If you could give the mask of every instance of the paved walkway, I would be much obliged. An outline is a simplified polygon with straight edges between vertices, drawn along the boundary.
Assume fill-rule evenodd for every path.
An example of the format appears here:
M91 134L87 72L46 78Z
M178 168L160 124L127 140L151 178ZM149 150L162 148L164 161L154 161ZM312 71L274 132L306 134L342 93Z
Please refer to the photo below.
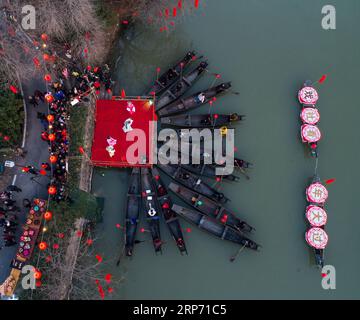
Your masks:
M42 112L47 114L47 106L45 103L41 103L35 108L31 105L27 104L27 131L24 149L27 151L26 158L10 159L20 166L29 165L39 168L42 162L48 162L49 155L47 143L41 140L40 136L43 129L39 119L37 119L37 112ZM22 211L19 215L19 221L22 225L25 222L26 212L22 206L22 200L26 198L31 200L35 197L47 199L47 192L46 187L49 181L47 177L39 176L33 181L30 179L33 175L22 173L21 171L21 167L17 167L15 185L22 189L22 193L13 193L15 201L17 199L17 206L21 207ZM0 252L0 285L8 277L10 270L9 266L11 261L15 256L17 246L16 246L6 248L5 246ZM42 91L46 90L44 83L40 80L34 80L23 88L25 98L33 94L34 90L38 89ZM21 225L19 225L18 232L18 239L21 232ZM2 235L0 240L2 242Z

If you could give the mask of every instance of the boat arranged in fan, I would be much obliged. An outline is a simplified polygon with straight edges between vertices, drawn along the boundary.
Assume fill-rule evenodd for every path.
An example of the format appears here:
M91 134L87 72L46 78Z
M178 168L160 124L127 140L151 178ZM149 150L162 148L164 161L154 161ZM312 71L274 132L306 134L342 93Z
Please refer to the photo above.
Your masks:
M164 117L160 119L161 124L166 125L185 128L215 128L229 125L229 124L243 120L244 116L241 116L235 113L230 115L224 114L209 114L185 115L181 115L169 117Z
M162 242L160 234L160 221L159 210L157 206L156 197L156 191L154 186L152 182L152 177L149 168L141 168L141 186L142 190L141 194L142 198L142 209L146 217L147 222L152 238L155 251L157 253L162 251Z
M196 57L196 53L193 51L189 51L184 57L171 68L169 69L157 79L155 83L148 93L149 96L161 94L160 93L169 87L180 78L181 75L184 70Z
M178 182L179 182L188 188L194 191L202 194L215 201L218 201L225 204L228 200L224 195L224 194L220 192L206 183L198 176L183 168L179 166L173 165L158 165L159 169L160 169L173 179Z
M226 82L228 83L223 83L215 87L210 88L204 91L199 92L187 98L181 99L168 105L157 111L158 116L161 117L187 112L195 109L203 105L209 103L213 99L218 96L227 92L231 87L231 82Z
M179 185L174 183L170 183L169 188L174 194L190 205L204 214L210 217L215 218L222 223L243 232L250 232L255 229L244 221L240 219L233 213L227 209L217 202L210 199L185 187Z
M136 238L136 234L141 210L141 195L140 172L140 168L134 168L131 174L127 196L126 205L126 219L125 223L126 227L125 232L125 252L126 256L133 256L133 250Z
M253 250L258 250L260 246L253 241L244 236L244 234L228 226L221 223L217 220L209 217L197 211L182 207L178 205L173 205L171 209L180 216L189 222L195 225L200 229L206 232L211 234L220 239L232 242Z
M327 214L324 208L326 202L328 197L328 191L324 185L321 182L320 178L316 175L312 179L311 185L306 189L306 199L308 203L306 211L306 217L310 227L305 235L306 242L313 248L315 256L315 261L317 266L321 268L324 266L324 250L328 243L328 236L325 230L325 226L327 222Z
M202 61L196 68L187 74L179 78L180 79L176 82L157 99L156 104L156 110L160 110L161 108L178 99L190 89L195 82L199 79L201 75L203 75L208 65L207 61Z
M153 181L156 188L158 206L163 215L167 226L181 254L187 253L185 242L179 220L175 212L171 209L172 205L172 201L168 193L166 188L161 179L160 174L157 168L153 167L151 171L152 173Z

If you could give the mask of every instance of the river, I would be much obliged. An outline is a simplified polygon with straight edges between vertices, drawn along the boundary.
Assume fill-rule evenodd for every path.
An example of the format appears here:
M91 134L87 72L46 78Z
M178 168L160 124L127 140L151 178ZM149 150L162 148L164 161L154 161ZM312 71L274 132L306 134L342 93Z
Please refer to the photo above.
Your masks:
M100 238L97 249L110 263L107 269L116 280L125 275L125 282L114 287L113 299L331 299L360 298L360 277L358 271L360 263L360 217L355 198L358 191L360 157L358 123L360 112L357 96L360 71L360 43L358 37L360 29L360 0L331 0L337 11L337 30L325 30L321 26L321 8L330 1L315 0L228 0L224 1L208 0L195 12L183 18L169 34L139 23L125 33L119 43L120 56L116 72L117 90L124 88L128 95L140 95L154 79L157 66L164 69L190 49L194 49L209 60L211 72L220 73L223 81L230 80L240 96L228 95L217 100L213 107L216 112L236 112L247 115L246 121L236 126L236 145L239 156L254 163L250 181L243 179L235 184L224 183L222 188L231 201L228 206L257 229L253 239L263 246L260 252L243 251L234 263L229 263L229 257L237 251L237 246L215 239L182 221L183 228L191 227L191 232L185 234L189 256L180 256L163 223L162 233L166 243L162 256L155 256L151 242L139 244L132 260L122 259L119 268L114 265L120 252L123 233L115 225L124 221L124 204L128 175L125 170L96 169L93 182L93 193L105 197L104 222L98 226L97 233ZM320 144L319 173L323 179L336 178L336 183L329 187L327 231L330 239L325 255L325 263L336 267L337 290L323 290L321 284L321 273L311 264L312 255L304 239L306 227L304 189L314 170L314 161L308 157L299 139L299 105L296 100L297 90L305 79L318 80L322 74L328 74L328 80L319 87L321 120L320 126L324 136ZM209 74L194 86L193 92L210 86L215 78ZM139 240L149 239L149 235L139 233ZM174 195L173 202L180 203Z

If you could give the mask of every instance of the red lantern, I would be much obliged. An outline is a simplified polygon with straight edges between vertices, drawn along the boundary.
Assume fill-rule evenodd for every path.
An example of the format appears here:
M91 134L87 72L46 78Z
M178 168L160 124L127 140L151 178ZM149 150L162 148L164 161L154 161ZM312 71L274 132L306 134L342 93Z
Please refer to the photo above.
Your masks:
M17 88L15 86L11 85L10 85L9 89L15 94L19 93L18 92Z
M52 79L50 74L46 74L44 77L44 80L48 82L52 81L50 80Z
M53 122L54 120L54 116L51 114L50 113L47 117L48 122Z
M34 57L33 60L34 63L36 67L39 67L40 66L40 62L38 58Z
M47 249L47 243L45 242L40 242L38 246L41 251L43 251Z
M36 270L34 274L34 278L37 280L40 280L42 276L42 273L38 270Z
M46 211L44 215L44 219L47 221L50 221L51 220L53 215L51 211Z
M47 42L48 40L48 38L47 33L46 35L45 33L41 35L41 38L43 42Z
M51 195L55 195L57 191L56 187L51 185L48 189L48 193Z
M49 61L50 60L50 56L47 54L43 54L43 58L45 61Z
M42 170L39 171L40 175L46 176L47 172L46 171L42 169Z
M53 98L52 94L47 94L46 93L45 98L48 103L52 103L54 100L54 96Z
M50 162L52 163L56 163L57 161L57 156L53 155L52 154L49 158Z
M55 142L56 136L53 134L49 134L48 137L49 141L53 142L54 140Z

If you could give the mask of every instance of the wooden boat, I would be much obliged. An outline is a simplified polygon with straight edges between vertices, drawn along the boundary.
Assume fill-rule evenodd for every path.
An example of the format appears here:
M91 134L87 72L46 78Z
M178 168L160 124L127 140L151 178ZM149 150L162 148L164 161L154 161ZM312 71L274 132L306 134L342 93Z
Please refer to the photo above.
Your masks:
M194 191L202 194L215 201L218 201L222 203L225 203L229 200L221 193L201 180L200 177L190 172L179 166L173 165L158 165L159 168L169 176L176 181L179 182L188 188Z
M126 209L126 219L125 223L126 227L125 234L125 252L126 256L132 256L135 242L136 234L141 208L141 195L140 172L140 168L134 168L131 174L127 196Z
M189 160L190 164L182 164L181 161L180 157L180 153L179 152L177 161L170 163L175 165L179 165L183 168L197 175L212 178L220 178L227 181L231 181L235 182L239 181L239 177L232 174L226 174L218 175L217 169L221 169L224 167L215 165L202 163L200 164L191 164L191 159ZM158 154L158 159L160 164L167 164L168 162L168 158L163 155L161 149Z
M204 128L212 128L226 126L231 123L243 120L244 116L241 116L235 113L230 115L224 114L216 114L212 115L208 114L190 115L186 114L187 115L181 115L168 117L164 117L160 119L161 123L162 124L171 126L187 128L191 127Z
M189 111L208 103L212 99L225 92L231 88L231 82L226 82L228 83L223 83L215 87L210 88L204 91L199 92L187 98L181 99L168 105L157 112L158 116L160 117L172 115Z
M170 183L169 188L174 193L180 198L187 203L204 214L210 217L215 218L222 223L238 230L246 232L251 232L254 228L238 218L231 212L225 208L219 203L208 198L198 193L194 192L189 189L174 183Z
M159 206L159 208L162 213L166 223L173 238L181 254L187 253L186 247L182 231L179 220L175 212L171 210L172 205L172 201L165 186L162 181L158 170L153 166L152 171L153 182L156 188L157 195L157 199Z
M154 248L156 253L161 252L161 248L162 244L160 233L159 212L156 201L156 192L153 184L152 183L152 179L150 169L146 168L141 168L141 186L142 194L141 192L142 200L142 210L144 210L149 229L152 236Z
M321 132L317 125L320 120L320 114L316 106L319 96L317 90L313 86L312 81L308 80L303 84L303 87L299 90L298 95L298 99L302 107L302 111L300 115L301 120L302 124L301 129L301 136L302 142L307 144L309 148L311 157L318 158L318 144L321 139Z
M321 225L316 228L309 229L305 236L308 243L312 248L314 252L315 258L315 262L318 267L322 269L324 265L324 249L326 245L328 240L327 237L328 237L325 231L325 225ZM310 230L315 230L313 229L318 229L318 235L315 235L314 239L315 239L320 242L323 237L325 236L326 240L326 242L325 246L321 248L317 247L317 248L310 243L312 241L307 238ZM307 192L307 197L306 195L307 201L309 206L315 206L324 209L325 201L323 202L318 202L314 200L309 198L309 194L310 192L308 187ZM315 185L317 184L322 185L319 176L315 175L312 180L312 181L311 185ZM322 191L320 191L314 189L314 193L320 194L318 193ZM327 189L324 186L325 190ZM312 227L310 223L310 227Z
M156 110L160 110L163 107L171 103L179 98L188 91L191 87L200 77L205 71L208 65L207 61L203 61L193 70L180 79L171 87L161 95L158 99L155 104L156 106Z
M197 211L182 207L178 205L173 205L172 210L178 214L178 215L191 223L195 225L200 229L205 231L213 235L222 240L226 240L254 250L259 250L259 245L247 238L240 232L225 225L221 223L217 220L209 217Z
M195 159L201 164L182 165L188 170L200 175L204 175L210 177L216 177L216 173L215 169L224 167L225 166L216 163L214 159L218 159L219 153L215 153L215 148L210 149L202 143L198 146L188 142L184 139L185 141L181 140L181 142L175 139L166 142L166 146L175 151L181 150L183 154L187 155L189 158L189 163L195 162L192 156L194 154L199 156L199 159ZM239 158L234 158L234 168L239 169L243 174L247 176L245 170L252 167L251 163ZM224 179L233 181L237 181L239 178L235 176L231 175L223 175ZM223 142L223 150L221 156L226 153L226 146ZM158 156L159 159L164 159L160 149ZM179 158L177 164L181 164L180 159L180 153ZM202 167L205 163L207 167ZM201 166L201 170L200 171L199 166ZM211 151L213 153L211 156ZM188 166L192 166L191 168Z
M182 71L186 68L196 55L197 54L193 51L189 51L185 56L185 57L176 63L173 68L168 69L165 73L161 75L155 83L153 87L149 90L148 95L153 95L153 94L157 95L169 87L176 81L180 78Z
M184 165L186 164L181 164L181 166L187 170L199 175L205 176L211 178L215 178L219 177L216 172L216 167L215 165L197 164L190 164ZM221 178L228 181L239 181L239 177L236 176L232 174L230 175L222 175Z

